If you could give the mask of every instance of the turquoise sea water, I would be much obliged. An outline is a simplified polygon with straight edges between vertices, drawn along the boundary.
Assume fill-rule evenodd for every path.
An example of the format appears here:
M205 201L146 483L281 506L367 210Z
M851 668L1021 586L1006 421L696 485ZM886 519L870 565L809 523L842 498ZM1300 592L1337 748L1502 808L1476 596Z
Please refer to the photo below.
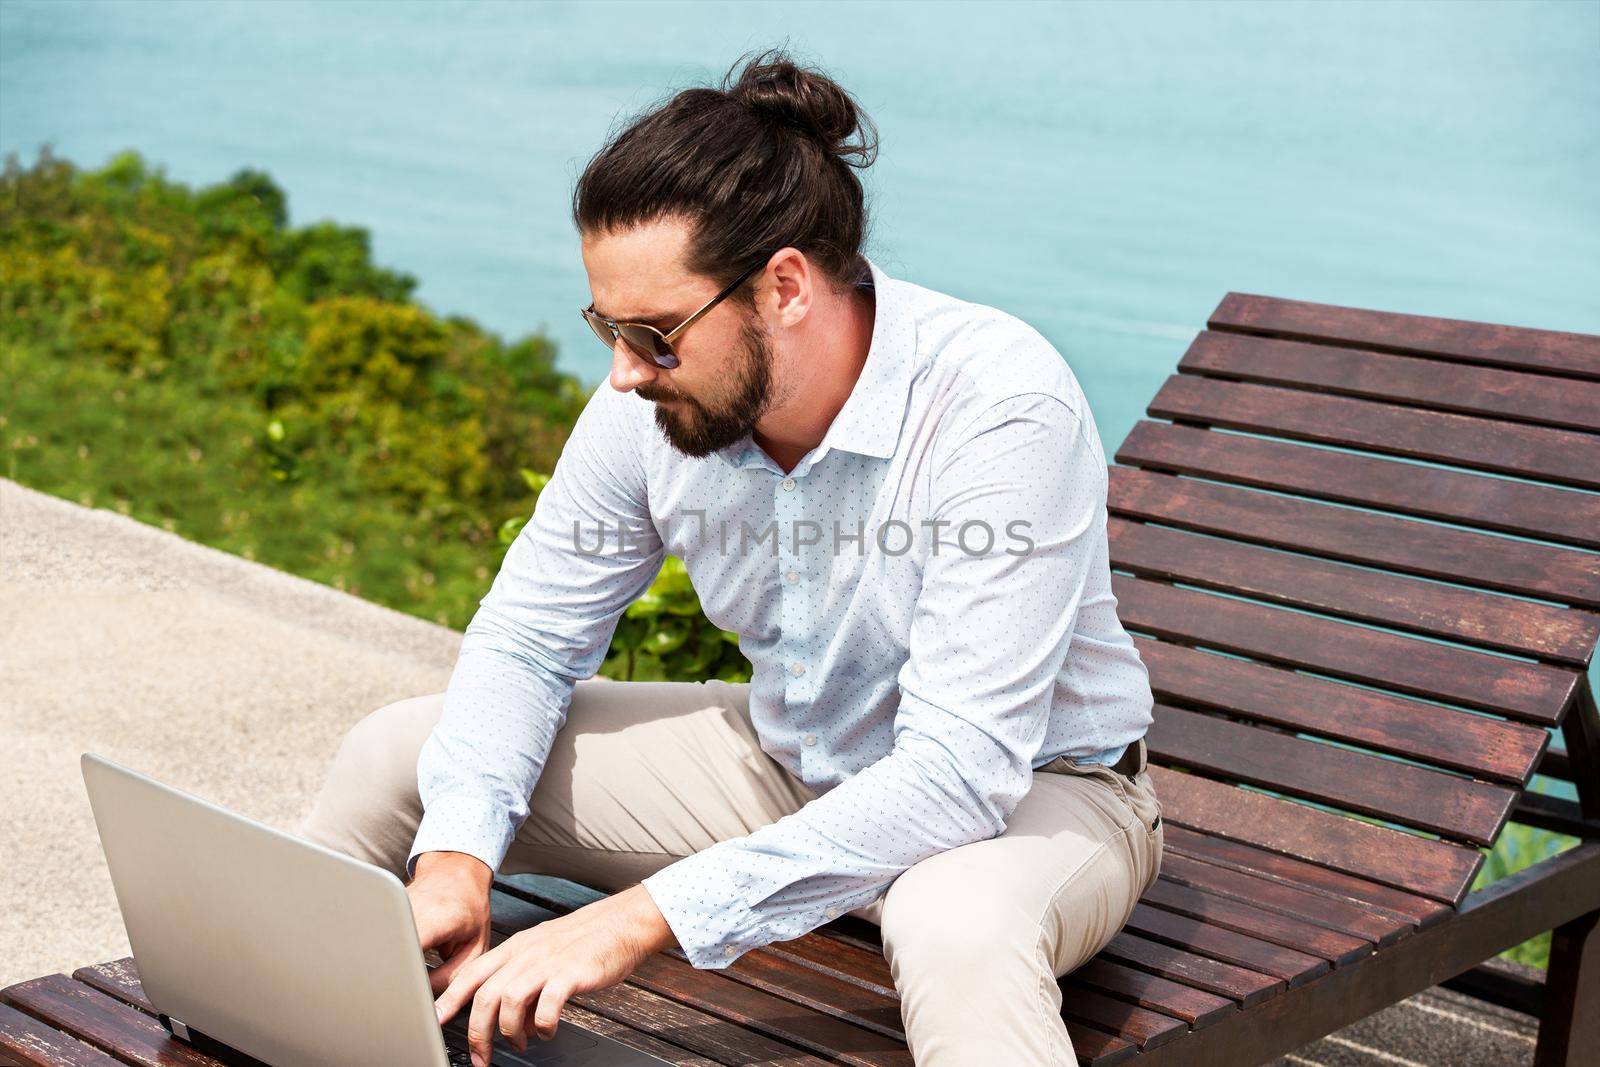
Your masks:
M326 217L371 228L378 260L420 278L419 297L441 312L463 312L508 336L543 327L560 342L562 366L597 384L608 361L576 313L588 297L568 210L572 181L611 125L665 93L721 73L743 51L784 41L848 85L881 126L883 154L867 176L875 215L868 251L891 273L1023 316L1054 342L1083 381L1109 452L1117 445L1221 296L1231 288L1327 302L1600 333L1600 3L1428 4L484 3L0 2L0 149L32 161L41 142L84 166L132 146L185 182L214 182L243 166L266 168L288 190L295 223Z

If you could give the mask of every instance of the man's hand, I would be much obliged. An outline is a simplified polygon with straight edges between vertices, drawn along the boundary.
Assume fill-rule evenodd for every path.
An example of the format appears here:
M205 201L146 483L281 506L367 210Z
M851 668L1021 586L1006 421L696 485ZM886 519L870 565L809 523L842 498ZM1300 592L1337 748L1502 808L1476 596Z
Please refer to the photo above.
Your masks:
M427 852L418 857L414 879L406 886L423 952L436 949L444 962L430 972L430 984L436 996L445 989L452 978L463 966L482 955L490 943L490 889L493 872L484 862L468 854L455 852Z
M489 1063L494 1034L499 1031L518 1052L526 1051L530 1031L545 1039L553 1038L563 1005L575 993L604 989L623 981L650 955L676 943L675 936L642 884L517 933L459 969L435 1005L441 1024L454 1016L471 999L472 1009L467 1028L472 1062L479 1067Z

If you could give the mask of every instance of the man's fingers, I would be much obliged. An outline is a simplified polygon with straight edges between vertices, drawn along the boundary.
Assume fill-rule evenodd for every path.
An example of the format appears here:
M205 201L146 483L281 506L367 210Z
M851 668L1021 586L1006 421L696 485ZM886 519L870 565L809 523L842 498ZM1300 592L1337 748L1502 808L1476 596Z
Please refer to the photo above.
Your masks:
M498 1017L501 999L499 990L503 983L497 974L483 983L478 995L474 997L467 1027L469 1049L475 1064L486 1065L490 1063L494 1037L499 1025Z
M453 1017L474 995L478 989L498 968L505 955L501 950L505 943L463 963L454 964L456 968L443 992L436 998L436 1013L441 1023ZM452 963L448 962L443 966L450 967Z
M558 977L545 984L540 994L534 1020L534 1028L541 1039L550 1040L555 1036L556 1028L562 1011L568 999L576 991L570 980Z
M429 972L430 985L436 998L446 990L449 984L460 969L477 957L474 953L475 946L469 945L446 959L438 966ZM442 1022L450 1016L441 1016Z

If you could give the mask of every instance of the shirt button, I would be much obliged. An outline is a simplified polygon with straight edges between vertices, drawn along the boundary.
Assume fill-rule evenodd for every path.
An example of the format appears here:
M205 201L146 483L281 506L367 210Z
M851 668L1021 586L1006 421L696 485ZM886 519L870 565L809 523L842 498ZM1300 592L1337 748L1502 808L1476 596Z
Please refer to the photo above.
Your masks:
M791 673L796 676L802 675L805 671L805 664L797 662L792 664L791 669Z
M736 953L737 950L735 946L730 945L725 947L724 951L724 955L728 957L733 957Z
M804 736L804 744L811 746L815 745L817 741L816 735L812 734L808 734Z
M781 484L784 491L792 491L795 487L796 483L793 478L786 478Z
M793 570L789 570L786 575L787 579L791 584L799 582L799 574Z

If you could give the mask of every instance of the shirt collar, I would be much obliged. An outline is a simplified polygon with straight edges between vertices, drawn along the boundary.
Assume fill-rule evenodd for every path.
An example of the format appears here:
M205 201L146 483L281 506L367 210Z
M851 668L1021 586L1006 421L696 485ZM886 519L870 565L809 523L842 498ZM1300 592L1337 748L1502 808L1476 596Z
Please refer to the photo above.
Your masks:
M875 313L872 339L864 366L845 404L835 417L816 452L817 460L828 450L836 449L884 459L893 455L905 417L916 346L916 326L903 283L885 274L877 264L863 254L871 273L875 296ZM749 434L715 453L735 469L764 466L763 454Z

